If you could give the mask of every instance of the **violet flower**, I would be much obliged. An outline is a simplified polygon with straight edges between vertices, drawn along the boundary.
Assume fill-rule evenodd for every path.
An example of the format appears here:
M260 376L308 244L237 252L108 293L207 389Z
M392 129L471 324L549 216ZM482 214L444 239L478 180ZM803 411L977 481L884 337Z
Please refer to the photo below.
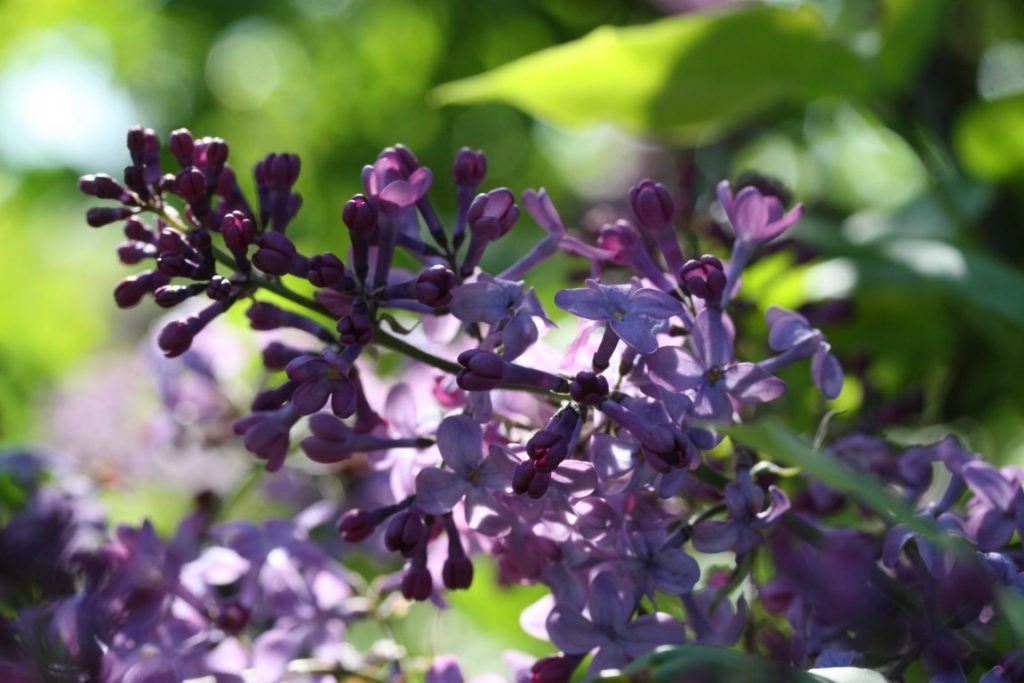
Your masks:
M766 314L766 319L771 329L769 335L769 346L782 354L757 364L770 373L787 364L810 356L812 377L816 385L826 399L834 399L840 394L844 379L842 369L837 359L831 352L831 347L820 330L811 327L806 318L800 314L772 306Z
M490 350L502 345L502 357L511 361L518 357L537 341L539 334L533 318L538 317L550 326L555 325L546 315L533 289L525 289L523 282L511 282L498 278L481 275L478 281L462 285L451 291L450 312L461 321L469 323L488 323L490 328L481 348Z
M586 288L562 290L555 295L555 302L560 308L585 319L605 322L614 333L628 345L644 355L652 353L659 347L654 333L663 320L682 314L683 308L679 301L657 290L629 285L605 285L588 278Z
M982 551L1000 550L1010 540L1016 529L1024 533L1024 493L1021 483L1024 478L1024 471L1014 468L1006 468L1002 471L983 461L976 460L963 465L961 471L963 478L975 497L968 509L968 533Z
M694 525L692 540L695 548L703 552L713 553L733 550L740 558L752 550L762 541L762 530L776 522L791 506L786 494L773 485L769 487L770 505L762 511L765 496L763 490L753 482L749 470L745 468L738 470L736 480L726 485L724 495L730 521L709 519L703 520Z
M332 412L339 417L347 417L355 413L355 387L347 375L350 368L341 356L326 349L322 354L301 356L289 362L284 370L291 380L298 383L292 396L292 403L298 415L309 415L319 411L330 398Z

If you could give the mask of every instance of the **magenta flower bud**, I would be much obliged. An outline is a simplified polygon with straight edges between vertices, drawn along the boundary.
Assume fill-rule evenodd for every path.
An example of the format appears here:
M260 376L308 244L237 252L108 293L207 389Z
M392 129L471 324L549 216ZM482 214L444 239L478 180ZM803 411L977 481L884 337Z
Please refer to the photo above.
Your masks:
M446 559L442 568L442 578L445 586L450 590L464 590L469 588L472 582L473 576L473 564L463 553L462 555L450 556Z
M283 234L279 232L270 231L262 234L257 242L259 248L253 256L252 260L254 265L260 270L270 275L280 276L289 272L293 261L297 255L297 251L293 243Z
M718 305L727 280L722 262L716 257L709 255L704 255L698 260L691 259L684 264L679 273L679 279L682 289L688 294L706 300L709 305Z
M667 188L663 185L647 179L629 189L629 201L633 212L642 226L651 230L657 230L672 223L674 217L675 207L674 202Z
M117 249L119 260L124 264L129 265L133 265L146 258L151 258L155 257L157 253L154 245L132 241L121 242Z
M416 298L420 303L437 308L446 306L451 302L452 296L451 291L457 284L456 274L442 265L435 265L425 270L417 277L415 285Z
M195 167L191 167L180 172L176 177L176 190L179 195L187 201L192 202L202 198L206 192L206 178L202 171Z
M114 297L118 307L124 309L137 305L144 295L153 291L169 283L169 278L158 271L149 270L124 279L114 290Z
M143 221L136 216L131 216L124 222L124 233L127 239L145 243L155 243L156 239L156 235L149 229Z
M345 204L342 214L343 220L352 233L363 235L368 235L373 231L377 224L376 212L365 196L361 194L357 194Z
M512 192L506 188L499 188L489 192L478 195L470 206L467 217L470 228L474 234L488 241L494 241L507 234L518 219L520 212Z
M406 599L420 601L425 601L429 599L433 591L433 585L432 578L429 571L424 567L413 566L404 574L401 583L401 590L403 595Z
M580 371L569 385L569 393L575 401L587 405L597 406L606 398L609 392L609 386L606 378L602 375L587 371Z
M254 242L256 233L254 224L242 211L234 211L226 214L221 223L220 231L226 245L232 252L243 253Z
M346 280L344 265L338 257L330 253L315 255L309 259L307 277L312 284L317 287L333 287Z
M194 141L191 132L185 128L181 128L171 132L168 141L168 147L170 152L178 161L183 169L193 164Z
M86 222L92 227L97 228L132 216L132 210L126 207L118 207L114 208L106 207L95 207L88 209L86 216Z
M414 511L405 510L393 516L387 526L384 536L385 547L394 552L400 552L403 556L408 557L416 550L426 533L426 528L420 515Z
M504 371L505 362L494 353L477 349L471 349L460 354L457 360L463 367L456 376L459 387L467 391L487 391L495 388L500 384Z
M373 329L371 321L366 315L359 313L352 313L354 314L344 316L338 321L337 326L340 341L344 344L349 345L358 345L363 346L371 342L373 334Z
M337 529L343 540L350 543L355 543L364 540L370 536L376 528L378 521L371 512L360 509L352 509L345 513L338 522Z
M487 163L485 154L481 151L463 147L456 156L453 168L454 177L458 185L473 188L478 187L482 182L486 174Z

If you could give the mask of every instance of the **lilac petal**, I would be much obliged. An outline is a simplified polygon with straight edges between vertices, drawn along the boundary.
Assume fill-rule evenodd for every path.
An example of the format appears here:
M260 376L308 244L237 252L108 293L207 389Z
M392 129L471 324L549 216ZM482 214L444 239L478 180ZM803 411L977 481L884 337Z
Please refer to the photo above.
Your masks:
M676 299L662 292L648 288L642 288L633 292L629 297L629 310L631 315L642 315L657 319L666 319L672 316L681 314L683 310L682 304Z
M853 663L858 653L851 651L845 651L829 649L825 649L819 654L814 663L814 668L818 669L823 668L850 667Z
M628 622L634 610L633 601L624 581L610 572L603 572L596 577L592 583L588 604L591 619L596 627L605 632L610 631L621 632Z
M246 559L230 548L216 546L206 549L196 560L186 565L196 571L204 583L213 586L224 586L232 584L245 574L250 568L250 561Z
M418 411L411 387L405 382L399 382L388 393L385 403L384 415L387 415L388 420L402 436L411 436L416 434L418 423Z
M680 548L670 548L660 552L657 557L657 564L652 573L653 580L658 589L674 595L680 595L690 592L700 577L700 569L696 560L687 554Z
M555 597L549 593L544 595L536 601L523 609L518 622L525 633L539 640L548 640L547 620L555 606Z
M775 485L769 485L770 501L769 507L757 514L757 518L763 525L770 525L778 519L790 509L790 501L785 493Z
M734 353L732 339L721 312L713 309L705 308L698 315L695 321L692 341L694 349L704 368L709 369L715 366L722 366L731 361Z
M565 494L571 498L580 498L591 494L597 486L597 474L593 465L587 462L576 460L567 460L560 464L558 468L552 473L552 481L558 485Z
M527 349L538 340L538 330L529 313L525 311L519 311L502 331L503 357L507 360L514 360L524 353Z
M592 440L590 457L595 469L599 482L606 486L605 492L607 493L607 483L620 478L634 470L638 462L636 444L627 441L616 439L607 435L598 433L593 435Z
M836 398L841 392L844 380L843 371L836 357L827 351L823 353L819 351L812 358L811 369L813 381L820 390L825 398L831 400Z
M616 252L587 244L573 237L562 237L557 246L563 250L592 260L609 260L615 256Z
M292 404L299 415L310 415L320 410L327 401L331 390L330 380L324 377L305 381L298 386L292 395Z
M631 656L638 656L650 651L661 645L680 644L685 641L685 630L682 624L668 614L657 612L639 617L627 626L625 633L626 638L623 642L624 650Z
M417 188L410 182L402 180L397 180L390 183L382 190L378 196L382 212L388 214L394 214L401 210L412 206L418 201L417 192Z
M510 530L511 524L506 514L492 495L474 487L470 487L467 492L464 504L465 519L468 526L484 535L494 537L503 535Z
M968 521L968 533L974 540L980 551L996 551L1001 549L1008 543L1016 528L1015 521L1011 518L1004 516L1002 512L995 508L989 508L982 513L973 515Z
M626 666L629 662L629 657L626 653L621 643L613 642L603 646L594 656L588 669L588 680L598 677L601 672L611 670L619 670Z
M1002 511L1008 511L1015 495L1019 493L1019 484L1016 490L1012 487L999 470L987 463L975 460L964 465L961 471L967 486L980 498Z
M905 546L917 534L904 524L897 524L890 529L885 535L883 540L882 555L882 561L884 566L891 568L897 564L899 556Z
M768 224L760 233L760 240L765 242L770 241L784 232L802 217L803 208L802 204L798 204L786 214Z
M522 194L522 202L524 207L538 225L556 236L561 236L565 234L566 230L562 221L545 189L541 188L539 191L527 190Z
M640 316L631 315L622 320L612 318L609 323L613 331L627 344L641 354L650 354L657 350L658 343L651 329L651 320Z
M734 197L728 180L721 180L716 188L716 192L717 198L723 209L726 213L730 223L734 225L735 221L733 209L734 201Z
M793 347L815 335L815 330L811 328L805 317L797 313L778 308L773 306L769 310L766 318L771 327L769 335L769 347L776 351L783 351Z
M465 415L458 415L445 418L440 424L437 431L437 444L446 465L455 472L464 476L469 470L478 466L483 461L482 445L483 435L480 426L471 418Z
M776 399L784 393L786 386L784 382L753 363L737 363L725 371L725 382L728 392L735 398L744 403L762 403Z
M735 548L739 539L738 529L735 523L716 520L703 520L694 526L692 539L694 547L699 551L711 553L722 552Z
M425 674L424 683L466 683L457 659L450 655L439 655L434 658L429 669Z
M549 615L546 622L548 635L552 643L560 650L569 654L584 654L608 642L607 637L598 630L595 625L580 615L578 611L568 607L556 606Z
M311 379L325 376L327 369L327 362L321 357L313 355L304 355L295 358L288 363L285 369L287 376L292 380L298 382L304 382Z
M565 289L555 294L555 304L562 309L579 317L592 320L607 320L612 318L614 313L610 302L603 292L588 288Z
M356 391L353 383L346 376L333 382L331 400L331 404L332 412L337 416L343 418L351 416L356 411Z
M714 386L706 382L699 387L694 403L694 416L715 421L727 421L731 419L734 411L732 403L724 385L720 382Z
M660 348L645 357L644 362L647 368L649 376L658 383L666 387L680 392L698 387L704 380L704 369L695 357L680 347L666 347Z
M253 644L252 669L254 676L253 680L259 683L273 683L282 679L290 662L298 655L301 647L300 632L284 629L271 629L258 636Z
M758 189L749 186L741 189L736 196L733 203L733 227L737 238L746 241L764 241L765 239L762 235L767 224L769 215L769 208L766 204L764 197Z
M452 300L450 306L450 311L455 317L464 322L484 322L493 324L506 317L508 304L507 297L503 295L501 287L489 282L474 282L459 286L452 290Z
M416 478L416 504L423 511L429 514L439 515L449 512L473 488L469 482L450 471L437 468L426 468L419 473Z

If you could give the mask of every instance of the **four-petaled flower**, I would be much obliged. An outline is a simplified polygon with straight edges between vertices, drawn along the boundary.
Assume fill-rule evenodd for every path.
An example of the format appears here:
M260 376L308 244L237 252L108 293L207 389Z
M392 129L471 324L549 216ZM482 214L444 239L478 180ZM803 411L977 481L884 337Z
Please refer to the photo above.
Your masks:
M586 319L606 322L620 339L640 353L650 354L659 347L654 333L664 320L683 313L682 304L671 296L653 289L638 287L634 285L605 285L588 278L585 288L569 289L558 292L555 297L556 305L573 314Z

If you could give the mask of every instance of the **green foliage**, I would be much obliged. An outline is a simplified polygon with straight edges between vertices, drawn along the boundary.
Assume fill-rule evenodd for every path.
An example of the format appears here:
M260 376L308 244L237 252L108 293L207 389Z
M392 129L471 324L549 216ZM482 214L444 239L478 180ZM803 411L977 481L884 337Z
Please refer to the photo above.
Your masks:
M535 53L483 74L442 86L434 91L438 102L467 104L494 101L507 102L539 117L567 126L611 122L636 133L655 133L678 142L703 140L723 133L779 104L801 105L826 94L863 95L871 89L863 64L846 48L827 37L817 15L809 9L758 8L739 12L685 15L630 28L601 28L580 40Z

